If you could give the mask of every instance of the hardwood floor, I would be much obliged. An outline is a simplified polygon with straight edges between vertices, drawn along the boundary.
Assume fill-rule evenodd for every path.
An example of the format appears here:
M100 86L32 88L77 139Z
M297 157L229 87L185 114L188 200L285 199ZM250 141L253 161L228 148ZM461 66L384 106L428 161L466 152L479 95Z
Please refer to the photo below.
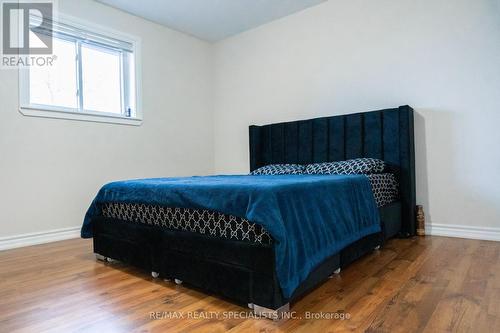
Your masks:
M242 318L251 314L249 310L225 301L173 283L151 278L148 272L142 272L118 263L103 263L95 260L89 240L73 240L0 252L0 332L41 332L45 331L64 332L167 332L326 332L357 331L380 332L491 332L500 331L500 243L439 237L427 237L402 240L392 240L379 251L361 259L294 304L291 309L296 318L274 322L266 319ZM323 317L340 313L349 319L305 319L308 313Z

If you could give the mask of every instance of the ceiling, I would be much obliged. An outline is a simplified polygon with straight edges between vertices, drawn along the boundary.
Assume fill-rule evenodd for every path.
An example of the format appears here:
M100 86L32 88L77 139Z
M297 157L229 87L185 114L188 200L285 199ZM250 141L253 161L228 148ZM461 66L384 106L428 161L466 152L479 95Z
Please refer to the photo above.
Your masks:
M140 0L97 0L97 1L114 7L155 22L210 42L215 42L266 23L321 3L328 0Z

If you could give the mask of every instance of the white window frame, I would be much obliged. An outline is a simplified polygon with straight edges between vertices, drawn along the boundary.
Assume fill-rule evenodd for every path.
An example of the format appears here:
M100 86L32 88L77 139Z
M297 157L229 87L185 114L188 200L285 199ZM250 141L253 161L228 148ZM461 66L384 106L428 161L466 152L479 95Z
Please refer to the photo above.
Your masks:
M108 37L127 42L132 45L135 65L135 109L131 117L114 113L76 109L57 106L32 104L30 101L30 78L29 67L19 67L19 109L20 113L26 116L74 120L132 125L140 126L143 121L142 105L141 56L141 40L139 37L127 34L67 15L59 14L54 20L85 31L91 31L102 35ZM122 80L124 86L130 83L125 76ZM78 105L82 107L82 95L80 92L79 97ZM78 78L78 86L82 87L81 78ZM123 101L123 92L122 94L122 103ZM77 72L81 72L81 68Z

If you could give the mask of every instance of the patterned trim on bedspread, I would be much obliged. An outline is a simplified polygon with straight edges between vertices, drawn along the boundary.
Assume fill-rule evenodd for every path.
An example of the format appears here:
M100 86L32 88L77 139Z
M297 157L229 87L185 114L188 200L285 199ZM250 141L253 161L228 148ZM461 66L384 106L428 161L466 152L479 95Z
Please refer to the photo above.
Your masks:
M225 239L244 241L262 244L272 244L272 238L268 232L260 225L253 223L246 219L208 210L166 207L132 203L133 204L115 203L105 203L102 207L102 212L103 216L120 220L158 226L169 229L197 233ZM378 207L386 205L398 199L398 187L397 182L393 174L385 173L383 174L377 174L367 175L371 183L376 203Z
M393 202L398 200L399 196L399 188L398 183L393 173L382 173L380 174L374 174L366 175L369 179L371 184L374 197L378 207L382 207Z
M269 244L272 242L271 237L267 231L261 226L251 222L246 219L208 210L166 207L141 204L105 203L102 208L102 212L105 217L113 218L126 221L139 222L144 224L160 226L165 228L209 235L214 237L245 241L263 244Z

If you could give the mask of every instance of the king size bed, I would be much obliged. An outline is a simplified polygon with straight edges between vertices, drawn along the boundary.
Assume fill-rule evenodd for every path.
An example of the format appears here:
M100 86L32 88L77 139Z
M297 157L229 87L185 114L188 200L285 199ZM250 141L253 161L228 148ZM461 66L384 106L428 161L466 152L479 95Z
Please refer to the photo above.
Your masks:
M258 314L274 318L289 309L289 304L353 261L379 247L390 237L407 237L415 234L415 189L413 111L408 105L399 108L250 127L250 175L151 179L116 182L105 185L99 192L86 215L81 237L93 237L94 251L98 258L118 260L151 272L153 276L171 279L250 307Z

